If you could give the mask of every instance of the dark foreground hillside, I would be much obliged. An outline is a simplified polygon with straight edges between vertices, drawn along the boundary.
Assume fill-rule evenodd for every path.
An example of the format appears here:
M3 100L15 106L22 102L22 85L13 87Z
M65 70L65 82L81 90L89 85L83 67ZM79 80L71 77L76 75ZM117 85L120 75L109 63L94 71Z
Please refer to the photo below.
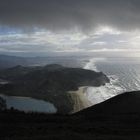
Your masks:
M13 110L0 112L0 140L78 140L76 139L85 140L124 140L139 140L140 138L140 92L133 92L129 93L125 93L95 106L91 107L73 115L69 116L60 115L32 114L34 113L27 114Z

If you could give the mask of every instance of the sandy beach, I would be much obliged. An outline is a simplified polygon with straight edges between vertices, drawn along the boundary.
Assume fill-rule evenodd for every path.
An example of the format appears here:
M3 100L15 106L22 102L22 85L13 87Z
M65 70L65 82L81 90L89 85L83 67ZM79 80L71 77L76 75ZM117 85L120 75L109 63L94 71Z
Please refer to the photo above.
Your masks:
M74 109L72 113L79 111L92 105L92 104L88 99L85 94L85 91L87 87L79 87L78 90L74 91L69 91L69 93L70 93L72 98L74 101Z

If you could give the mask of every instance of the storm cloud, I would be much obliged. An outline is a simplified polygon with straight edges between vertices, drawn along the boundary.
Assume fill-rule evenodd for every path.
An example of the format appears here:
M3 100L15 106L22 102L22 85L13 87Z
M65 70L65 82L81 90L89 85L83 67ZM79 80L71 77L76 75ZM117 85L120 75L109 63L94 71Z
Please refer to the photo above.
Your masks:
M53 52L62 54L77 52L75 53L96 52L124 52L129 50L131 52L133 51L140 52L139 45L140 47L140 0L0 0L0 53L8 53L10 52L19 54L20 53L43 53L49 54Z
M140 27L140 1L138 0L0 0L0 25L3 25L23 28L34 27L44 28L48 30L66 30L77 29L83 31L88 31L93 30L97 27L101 25L107 25L120 30L124 30L139 29Z

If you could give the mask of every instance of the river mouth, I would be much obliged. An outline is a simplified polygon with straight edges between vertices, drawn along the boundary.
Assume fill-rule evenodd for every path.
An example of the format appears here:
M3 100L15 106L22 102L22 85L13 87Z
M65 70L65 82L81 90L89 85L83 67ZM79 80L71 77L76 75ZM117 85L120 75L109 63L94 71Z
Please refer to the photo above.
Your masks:
M57 112L57 109L52 103L41 100L36 99L29 97L25 97L13 96L9 96L2 94L0 94L0 98L1 97L6 101L7 109L13 108L18 110L27 112L31 112L46 113L53 114Z

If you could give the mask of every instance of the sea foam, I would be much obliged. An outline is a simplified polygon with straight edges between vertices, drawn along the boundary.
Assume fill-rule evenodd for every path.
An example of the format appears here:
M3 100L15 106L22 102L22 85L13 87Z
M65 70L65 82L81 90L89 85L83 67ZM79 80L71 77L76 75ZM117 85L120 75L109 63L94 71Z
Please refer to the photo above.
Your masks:
M117 84L119 81L118 77L115 75L107 75L110 80L110 83L106 83L104 86L96 87L87 87L87 88L84 94L85 94L85 97L86 95L88 99L92 104L92 105L102 102L108 99L121 93L125 91L126 90L122 87L117 85ZM93 58L91 59L90 59L88 63L84 66L84 69L88 69L91 70L99 72L97 71L99 71L96 66L96 63L100 61L107 61L106 58Z

